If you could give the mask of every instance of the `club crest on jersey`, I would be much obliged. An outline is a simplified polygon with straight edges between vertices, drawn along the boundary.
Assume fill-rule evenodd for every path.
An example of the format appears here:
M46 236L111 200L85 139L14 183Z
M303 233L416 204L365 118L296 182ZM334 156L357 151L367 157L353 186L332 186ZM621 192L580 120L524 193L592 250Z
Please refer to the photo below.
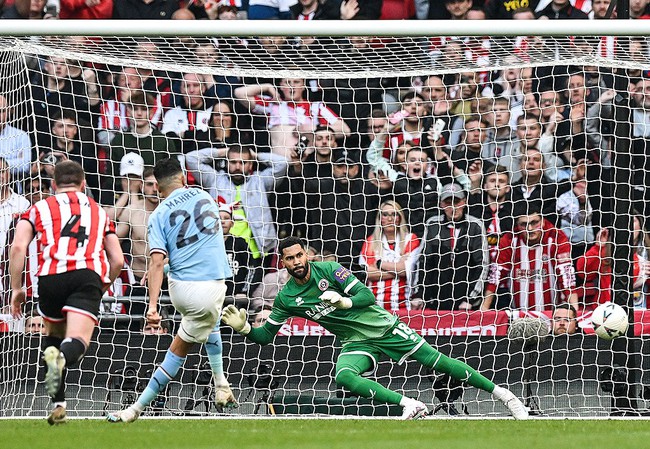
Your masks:
M342 284L344 283L346 279L350 276L351 272L347 269L343 267L339 267L335 272L334 275L335 279L341 283Z
M328 280L324 279L321 279L318 284L318 286L319 290L324 292L325 291L328 289L330 284L329 284Z

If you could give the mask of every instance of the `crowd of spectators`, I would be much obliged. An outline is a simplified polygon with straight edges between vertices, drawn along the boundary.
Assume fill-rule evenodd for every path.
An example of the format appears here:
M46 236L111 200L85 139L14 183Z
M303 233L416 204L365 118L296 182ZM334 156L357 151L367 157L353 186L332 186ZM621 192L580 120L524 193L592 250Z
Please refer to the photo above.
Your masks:
M21 110L17 94L0 94L0 207L3 211L0 240L7 242L13 215L51 193L50 181L55 163L68 159L79 161L87 173L87 190L117 223L117 233L130 257L120 284L111 291L118 295L146 295L147 218L159 202L152 167L161 157L179 157L186 167L189 182L205 189L219 202L227 251L235 276L228 286L230 295L262 316L287 278L277 263L275 248L279 238L292 234L308 239L312 260L335 260L349 268L372 289L380 305L392 311L514 309L548 311L562 303L561 311L589 309L612 298L612 233L605 212L611 207L613 70L590 66L525 67L531 50L540 42L524 37L497 42L511 50L506 69L399 78L326 80L205 75L197 67L223 64L226 51L255 55L262 51L281 62L283 52L299 52L319 39L251 38L245 40L173 39L165 43L145 39L133 42L132 52L143 57L182 49L183 58L196 61L197 73L87 63L51 56L38 57L29 63L28 111ZM574 2L559 0L526 2L493 0L374 0L224 1L60 0L54 9L44 0L0 0L2 18L142 18L224 20L247 19L524 19L604 19L609 0ZM627 79L632 105L633 189L639 210L633 222L635 306L645 308L650 285L650 238L646 228L650 174L650 82L645 71L628 70ZM435 38L420 47L425 58L472 65L490 56L490 38ZM345 48L376 50L391 43L371 38L347 38L337 42ZM590 45L603 56L612 50L608 38L565 43L569 45ZM644 18L650 8L648 0L631 0L630 11L633 18ZM638 51L649 57L645 41L638 41Z

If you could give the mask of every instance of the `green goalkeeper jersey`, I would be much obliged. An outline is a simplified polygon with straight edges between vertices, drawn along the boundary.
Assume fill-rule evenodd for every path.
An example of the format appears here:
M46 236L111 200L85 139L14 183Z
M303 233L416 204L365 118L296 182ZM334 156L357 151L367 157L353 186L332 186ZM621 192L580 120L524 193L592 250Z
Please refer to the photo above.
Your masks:
M272 311L266 323L261 328L253 328L247 336L251 340L261 344L269 343L287 319L293 316L309 319L321 325L339 338L342 343L362 341L381 337L396 324L397 317L375 304L375 298L371 291L347 269L335 262L310 262L311 274L309 281L303 285L298 284L292 276L275 298ZM352 308L343 310L337 309L318 298L326 290L332 290L350 298L353 304Z

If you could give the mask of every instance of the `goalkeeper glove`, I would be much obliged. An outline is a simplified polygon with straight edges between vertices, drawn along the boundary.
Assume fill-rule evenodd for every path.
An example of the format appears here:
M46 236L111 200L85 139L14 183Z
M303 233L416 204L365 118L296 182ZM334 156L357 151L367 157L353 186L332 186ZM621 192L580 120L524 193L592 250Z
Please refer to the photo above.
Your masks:
M330 304L337 309L350 309L353 304L351 299L347 297L342 296L338 293L334 291L329 290L321 294L319 298L324 302Z
M233 305L229 305L223 309L221 321L225 324L233 328L234 330L242 335L246 335L251 331L251 327L247 319L247 313L245 309L238 309Z

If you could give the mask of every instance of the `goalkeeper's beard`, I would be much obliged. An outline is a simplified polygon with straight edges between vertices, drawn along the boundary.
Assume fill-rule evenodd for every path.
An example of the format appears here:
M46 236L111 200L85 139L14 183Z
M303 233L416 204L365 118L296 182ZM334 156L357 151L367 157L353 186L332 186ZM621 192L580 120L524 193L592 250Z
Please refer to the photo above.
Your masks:
M308 262L305 266L297 267L299 268L291 269L287 268L288 273L293 277L299 280L303 280L304 279L308 276L310 269ZM298 273L297 270L301 270Z

